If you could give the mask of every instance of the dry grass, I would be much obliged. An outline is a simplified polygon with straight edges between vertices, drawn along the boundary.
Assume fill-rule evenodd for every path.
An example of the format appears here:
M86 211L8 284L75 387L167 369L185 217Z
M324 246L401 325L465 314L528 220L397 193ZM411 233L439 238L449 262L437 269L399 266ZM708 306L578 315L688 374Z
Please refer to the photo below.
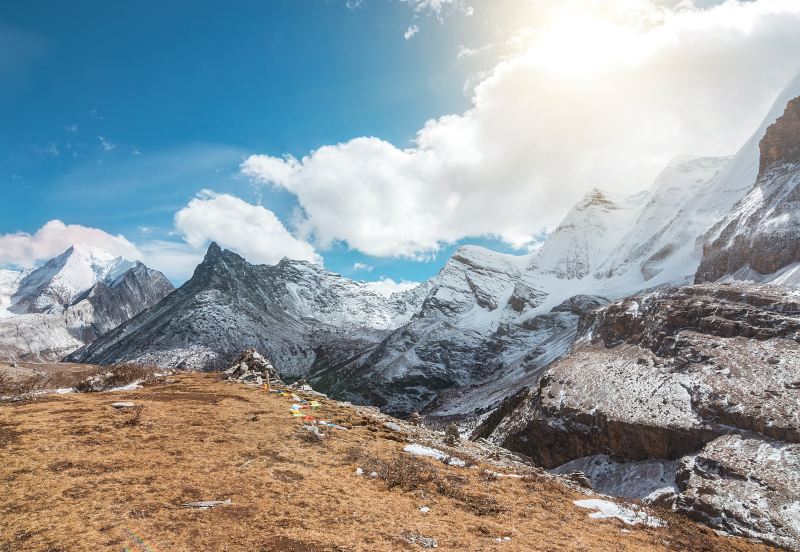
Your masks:
M193 551L347 551L419 550L411 534L437 539L439 550L511 550L518 551L759 550L758 546L739 539L725 539L680 517L668 515L668 528L623 527L619 522L588 519L588 512L571 504L579 495L548 478L533 476L521 479L491 477L480 470L454 467L404 454L397 434L380 430L380 424L327 400L314 415L354 427L351 431L325 430L330 435L322 441L307 442L297 436L302 422L289 416L290 401L258 389L220 382L212 375L180 375L177 384L156 383L136 392L66 395L43 402L0 405L0 551L112 550ZM185 502L232 499L231 505L203 511L180 508ZM133 412L112 410L111 402L130 399L142 407ZM510 541L498 545L493 539L510 535ZM356 476L356 467L361 467L367 475ZM422 505L431 509L427 515L419 512Z

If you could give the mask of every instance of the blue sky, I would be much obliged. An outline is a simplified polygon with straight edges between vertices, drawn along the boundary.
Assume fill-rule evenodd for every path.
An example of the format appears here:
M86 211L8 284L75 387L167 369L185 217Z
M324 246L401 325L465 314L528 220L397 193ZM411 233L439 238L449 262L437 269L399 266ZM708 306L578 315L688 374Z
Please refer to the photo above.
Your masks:
M654 48L648 59L619 59L631 46L606 40L607 22L635 29L644 45L655 14L675 3L644 0L633 22L630 0L613 0L614 9L585 9L586 2L378 0L158 1L129 2L12 0L0 6L0 265L23 266L40 261L54 241L30 238L51 219L122 236L177 282L186 277L202 246L217 235L242 251L255 239L246 228L208 229L215 222L194 218L203 228L176 225L175 216L205 189L265 208L252 216L278 216L278 239L308 241L329 269L357 278L419 281L434 275L459 243L476 243L507 252L527 252L592 185L626 193L646 188L667 160L681 153L731 154L752 130L783 83L799 68L787 12L766 14L744 6L741 11L764 29L733 40L722 22L742 13L706 12L717 3L705 1L678 15L671 31L680 43L683 27L697 29L693 16L707 24L708 52L687 41L686 52ZM644 120L649 111L672 130L663 136L639 125L604 135L586 129L610 127L608 120ZM617 60L637 69L616 77L636 92L616 101L603 87ZM649 87L660 78L690 85L691 100L664 86L664 97L653 97ZM278 161L278 169L241 170L255 156ZM273 244L267 239L253 261L263 261ZM165 260L174 247L186 257L182 263ZM722 93L740 84L738 95L721 102ZM787 55L766 65L762 60L780 51ZM336 143L328 156L309 153ZM674 74L663 76L665 58ZM743 51L755 52L752 67Z
M301 155L320 146L363 135L379 135L399 145L407 144L426 119L469 106L462 88L471 66L456 59L460 31L472 22L453 17L443 25L430 17L419 23L437 28L406 41L402 35L414 17L406 5L380 1L360 9L348 9L343 0L275 0L266 2L150 1L132 3L7 1L0 6L2 88L0 92L0 184L5 200L0 203L0 232L34 232L51 218L98 228L133 239L168 236L174 214L203 187L234 194L250 202L259 201L287 222L296 203L290 193L256 188L238 174L238 164L250 153ZM323 253L327 267L348 274L356 260L377 268L363 278L421 279L436 273L451 248L425 263L366 258L341 244Z

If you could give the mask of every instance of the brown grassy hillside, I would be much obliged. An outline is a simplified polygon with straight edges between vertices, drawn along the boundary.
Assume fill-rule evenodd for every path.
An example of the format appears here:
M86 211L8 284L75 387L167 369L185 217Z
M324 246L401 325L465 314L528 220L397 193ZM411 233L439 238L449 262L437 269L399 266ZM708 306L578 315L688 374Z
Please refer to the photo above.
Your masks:
M289 414L290 399L255 387L220 382L214 375L188 374L162 379L138 391L47 396L31 402L0 405L0 551L140 550L145 551L234 551L421 550L426 537L437 540L439 550L759 550L759 546L740 539L718 537L713 531L666 512L654 512L669 523L664 529L627 526L617 520L595 520L571 501L587 497L548 476L500 458L508 467L489 466L487 452L467 444L457 454L469 461L468 467L447 466L436 460L411 456L402 450L406 441L434 444L438 435L405 427L402 433L386 428L380 416L323 399L311 415L348 426L350 430L326 429L327 438L317 442L300 429L304 421ZM231 503L207 511L182 508L186 502L229 499ZM484 469L528 474L525 478L499 478ZM117 411L109 405L119 400L134 401L136 408Z

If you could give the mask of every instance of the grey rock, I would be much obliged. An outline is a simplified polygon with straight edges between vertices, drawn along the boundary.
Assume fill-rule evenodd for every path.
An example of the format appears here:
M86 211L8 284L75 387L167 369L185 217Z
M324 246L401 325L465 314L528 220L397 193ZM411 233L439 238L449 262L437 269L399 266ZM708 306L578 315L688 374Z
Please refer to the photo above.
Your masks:
M800 445L770 440L762 437L744 437L736 435L726 435L711 442L698 453L682 459L678 473L678 481L682 491L676 503L677 509L698 520L723 529L734 535L758 539L791 549L800 549Z
M593 489L593 485L592 482L586 474L582 472L573 472L566 475L567 479L580 486L589 489Z
M401 538L406 542L410 544L417 545L425 549L433 549L438 547L438 543L436 539L431 537L426 537L420 534L412 532L405 532L401 534Z
M703 258L695 277L696 282L710 282L743 270L751 272L750 278L772 274L800 260L800 169L800 96L789 102L782 116L770 126L760 143L760 166L758 178L752 191L745 197L721 220L708 231L703 240Z
M300 431L306 439L313 441L321 441L327 438L327 434L321 431L316 425L310 424L304 424L300 429Z

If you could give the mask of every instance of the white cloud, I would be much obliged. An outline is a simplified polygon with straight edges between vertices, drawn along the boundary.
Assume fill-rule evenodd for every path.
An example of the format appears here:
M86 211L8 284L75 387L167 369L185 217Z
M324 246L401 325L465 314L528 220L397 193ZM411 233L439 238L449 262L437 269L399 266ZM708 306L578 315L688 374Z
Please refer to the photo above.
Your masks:
M374 269L374 267L365 263L359 262L355 262L351 268L355 271L361 271L372 272Z
M104 151L110 151L116 148L116 145L110 142L103 137L101 136L97 136L98 140L99 140Z
M440 17L449 13L458 12L468 15L472 15L474 11L472 7L462 0L404 0L410 5L415 12L420 13L424 13Z
M94 246L131 260L140 260L151 267L160 270L173 281L180 282L189 277L198 263L203 259L208 242L217 241L221 246L238 252L250 262L273 264L285 257L319 263L323 260L308 243L293 237L274 214L262 206L250 204L237 197L204 190L174 215L175 226L173 234L182 237L184 241L153 239L154 228L138 227L142 240L135 244L121 235L112 235L100 229L76 225L67 225L59 220L49 221L33 234L19 232L0 235L0 267L9 266L30 269L63 252L74 244L85 244Z
M646 0L618 0L602 3L554 0L535 3L543 24L529 32L514 35L520 50L499 62L475 88L472 107L464 113L428 121L418 133L413 148L402 149L376 137L360 137L344 143L322 147L301 159L253 155L242 164L243 174L295 193L304 214L300 226L324 248L338 239L369 255L421 257L448 243L470 236L495 236L517 247L529 246L544 226L552 228L586 191L595 186L625 193L647 187L669 160L680 154L728 154L734 152L758 125L779 91L800 69L800 2L789 0L732 1L703 10L683 1L674 10ZM445 2L415 2L415 9L444 9Z
M494 44L490 43L479 47L471 47L463 45L459 46L459 50L457 56L458 59L473 57L489 51L494 48Z
M396 292L406 291L415 287L420 284L418 282L414 282L403 280L401 282L397 282L390 278L382 277L380 280L366 283L372 290L381 295L388 297Z
M69 133L74 134L78 133L78 125L75 123L68 125L64 129Z
M39 153L55 157L60 157L60 152L57 147L55 143L51 142L44 147L36 149Z
M405 40L409 40L419 32L419 27L415 24L411 24L404 33L404 38Z
M210 241L216 241L222 246L236 251L244 256L249 262L273 264L285 257L295 259L321 263L321 258L310 244L292 236L274 213L259 205L250 204L235 196L204 190L185 207L175 214L175 227L189 245L196 249L203 247Z
M86 244L104 249L114 254L133 260L142 258L142 253L136 246L121 235L112 235L102 230L73 224L67 225L59 220L51 220L33 234L19 232L0 235L0 266L9 265L24 268L30 268L65 251L74 244Z

